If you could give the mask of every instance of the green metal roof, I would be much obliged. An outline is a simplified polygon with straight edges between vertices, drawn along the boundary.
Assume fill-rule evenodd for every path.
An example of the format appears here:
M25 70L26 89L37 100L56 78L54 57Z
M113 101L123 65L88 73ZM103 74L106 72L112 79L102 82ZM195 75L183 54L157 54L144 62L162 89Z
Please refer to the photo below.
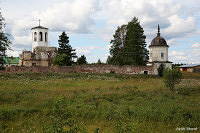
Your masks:
M19 64L19 57L3 57L3 59L5 62L5 64Z

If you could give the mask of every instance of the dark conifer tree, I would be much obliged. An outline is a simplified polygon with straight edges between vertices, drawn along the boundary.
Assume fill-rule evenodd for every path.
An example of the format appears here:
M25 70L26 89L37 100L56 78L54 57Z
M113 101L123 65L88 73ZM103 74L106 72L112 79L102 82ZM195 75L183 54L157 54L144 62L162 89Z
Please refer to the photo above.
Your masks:
M75 51L75 49L72 49L71 45L69 43L69 38L65 32L63 32L62 35L59 36L58 44L59 42L58 55L60 55L65 54L70 57L70 60L73 61L73 59L77 57Z
M132 21L128 23L127 29L126 40L126 45L124 47L124 55L126 58L124 59L126 59L124 63L126 64L135 65L146 65L146 63L148 60L148 50L146 48L146 40L145 42L146 36L144 35L144 31L142 27L141 27L139 22L137 18L134 17Z

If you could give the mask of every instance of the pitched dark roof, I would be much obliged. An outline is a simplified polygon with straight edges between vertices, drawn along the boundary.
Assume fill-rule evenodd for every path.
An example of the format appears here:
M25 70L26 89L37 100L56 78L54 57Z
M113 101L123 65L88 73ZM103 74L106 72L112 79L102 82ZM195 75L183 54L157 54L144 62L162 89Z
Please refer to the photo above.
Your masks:
M36 26L38 27L34 27L31 29L48 29L48 28L41 26Z
M160 28L158 24L158 32L156 37L154 38L149 46L149 47L156 46L164 46L169 47L167 44L166 40L162 37L160 35Z

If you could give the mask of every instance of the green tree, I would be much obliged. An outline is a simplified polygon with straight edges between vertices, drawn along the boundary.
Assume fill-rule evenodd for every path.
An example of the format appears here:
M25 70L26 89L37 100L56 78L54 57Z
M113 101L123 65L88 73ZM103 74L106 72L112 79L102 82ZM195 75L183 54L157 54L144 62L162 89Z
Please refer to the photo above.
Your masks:
M87 64L86 57L83 55L77 59L77 64L80 65Z
M70 57L71 56L69 56L65 54L61 54L61 55L56 56L53 61L54 66L55 65L64 66L71 66L72 65L72 61Z
M108 64L112 64L112 60L111 56L108 56L106 63Z
M71 45L69 43L69 38L65 32L63 32L59 37L58 43L59 43L58 53L58 57L60 55L66 54L70 59L69 61L71 61L71 63L63 63L65 64L72 64L75 62L73 61L75 57L76 59L77 57L75 51L75 49L72 49ZM62 63L58 63L61 64L62 64Z
M1 11L0 13L0 66L3 66L4 62L5 63L3 59L3 57L7 56L6 55L6 51L10 49L9 44L10 46L11 42L8 37L10 35L6 33L4 33L4 30L5 26L4 19L1 14Z
M182 77L182 76L181 72L177 69L172 69L166 68L165 70L164 68L163 75L163 79L166 87L167 87L171 90L169 91L174 91L174 86L180 82Z
M123 25L120 27L118 27L113 37L115 39L111 40L110 56L108 61L107 59L107 63L111 64L122 65L146 65L146 63L148 60L148 51L146 48L146 41L145 43L146 35L145 37L143 28L140 25L140 23L136 17L134 17L127 25Z
M124 65L123 59L124 59L123 55L123 51L125 42L126 35L127 25L123 25L120 27L118 26L117 30L116 30L114 35L113 36L114 39L113 40L112 39L110 43L112 44L110 50L110 55L107 60L108 65L109 64L120 65Z
M99 58L96 64L102 64L101 60Z

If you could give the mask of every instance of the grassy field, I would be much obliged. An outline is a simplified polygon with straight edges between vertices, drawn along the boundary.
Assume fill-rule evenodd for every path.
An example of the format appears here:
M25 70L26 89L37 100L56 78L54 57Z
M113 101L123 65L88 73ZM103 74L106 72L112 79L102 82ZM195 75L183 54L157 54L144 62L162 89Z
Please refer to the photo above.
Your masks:
M73 133L79 132L88 133L146 133L150 132L155 133L168 133L176 132L176 128L186 127L197 128L199 129L195 132L200 132L200 74L194 74L184 73L182 82L176 86L176 91L173 93L168 90L164 85L162 79L154 76L136 75L102 74L82 74L78 73L70 74L57 74L53 73L39 74L34 73L14 74L8 74L0 73L0 132L27 133L44 133L62 133L66 132Z

